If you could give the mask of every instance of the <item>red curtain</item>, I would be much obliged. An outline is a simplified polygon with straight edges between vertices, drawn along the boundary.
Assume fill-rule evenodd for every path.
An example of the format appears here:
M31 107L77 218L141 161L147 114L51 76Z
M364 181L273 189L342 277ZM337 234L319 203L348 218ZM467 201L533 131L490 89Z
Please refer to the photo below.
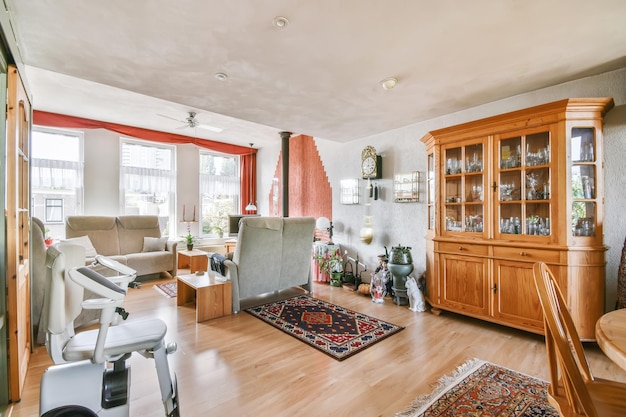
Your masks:
M135 127L113 123L35 110L33 110L33 124L43 126L63 128L88 129L106 129L130 137L168 144L191 144L211 150L240 156L241 182L241 212L246 213L244 208L251 200L256 204L256 149L209 140ZM252 178L250 174L250 164L252 164Z

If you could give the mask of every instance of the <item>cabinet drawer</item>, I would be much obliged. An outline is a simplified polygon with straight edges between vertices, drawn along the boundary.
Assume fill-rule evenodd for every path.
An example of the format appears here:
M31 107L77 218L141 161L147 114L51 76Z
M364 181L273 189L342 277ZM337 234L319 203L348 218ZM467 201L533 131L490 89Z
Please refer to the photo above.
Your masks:
M443 242L438 243L438 252L444 252L460 254L469 255L488 255L488 245L478 245L461 243Z
M560 259L560 252L556 251L543 250L539 249L535 249L504 247L494 247L494 258L500 258L511 259L528 262L536 262L540 261L548 263L559 263Z

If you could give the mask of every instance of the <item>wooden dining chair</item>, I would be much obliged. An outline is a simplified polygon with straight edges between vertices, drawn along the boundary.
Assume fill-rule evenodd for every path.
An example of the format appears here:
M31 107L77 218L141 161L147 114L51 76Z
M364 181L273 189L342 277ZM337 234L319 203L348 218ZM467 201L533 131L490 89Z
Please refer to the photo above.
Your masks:
M545 335L550 376L550 383L548 391L549 400L562 416L615 417L622 417L626 415L626 384L594 377L588 364L583 347L562 294L553 274L545 263L539 262L534 265L534 279L544 314Z

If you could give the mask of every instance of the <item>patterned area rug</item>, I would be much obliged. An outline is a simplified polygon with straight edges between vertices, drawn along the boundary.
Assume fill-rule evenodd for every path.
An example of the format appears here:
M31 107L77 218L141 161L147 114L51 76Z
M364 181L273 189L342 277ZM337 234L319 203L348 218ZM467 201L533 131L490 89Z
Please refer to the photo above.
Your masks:
M177 284L174 280L174 282L169 282L167 283L154 285L153 288L166 297L171 298L176 297L177 293Z
M327 354L340 361L345 359L357 353L404 328L321 300L304 295L300 295L289 299L262 305L244 310L249 313Z
M543 381L485 361L474 359L459 367L453 374L440 379L438 387L430 395L419 397L405 410L396 414L396 417L420 417L424 416L435 417L468 416L497 417L532 417L536 416L559 417L558 412L548 403L547 394L548 383Z

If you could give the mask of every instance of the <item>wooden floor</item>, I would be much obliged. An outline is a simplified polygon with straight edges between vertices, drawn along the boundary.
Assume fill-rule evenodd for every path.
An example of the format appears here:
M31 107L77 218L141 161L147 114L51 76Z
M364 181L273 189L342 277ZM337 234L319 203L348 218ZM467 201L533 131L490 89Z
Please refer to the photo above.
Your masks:
M372 303L369 298L344 289L315 283L315 297L406 327L400 332L341 362L337 361L244 312L196 324L194 309L189 306L177 307L175 298L169 299L154 291L154 281L145 283L140 290L131 290L124 305L131 314L129 320L158 316L168 325L167 341L177 341L178 351L170 357L170 365L178 376L181 415L186 416L391 416L407 407L416 396L429 393L438 379L469 359L480 358L545 380L549 378L543 337L444 312L441 316L412 312L405 306L397 306L389 299L383 304ZM156 374L152 361L135 354L130 360L132 371L131 400L131 416L161 416L163 411L158 391ZM44 369L51 364L43 347L39 348L32 357L22 401L13 405L10 417L32 417L38 415L39 382ZM591 368L597 376L626 382L626 373L615 365L593 344L586 345Z

